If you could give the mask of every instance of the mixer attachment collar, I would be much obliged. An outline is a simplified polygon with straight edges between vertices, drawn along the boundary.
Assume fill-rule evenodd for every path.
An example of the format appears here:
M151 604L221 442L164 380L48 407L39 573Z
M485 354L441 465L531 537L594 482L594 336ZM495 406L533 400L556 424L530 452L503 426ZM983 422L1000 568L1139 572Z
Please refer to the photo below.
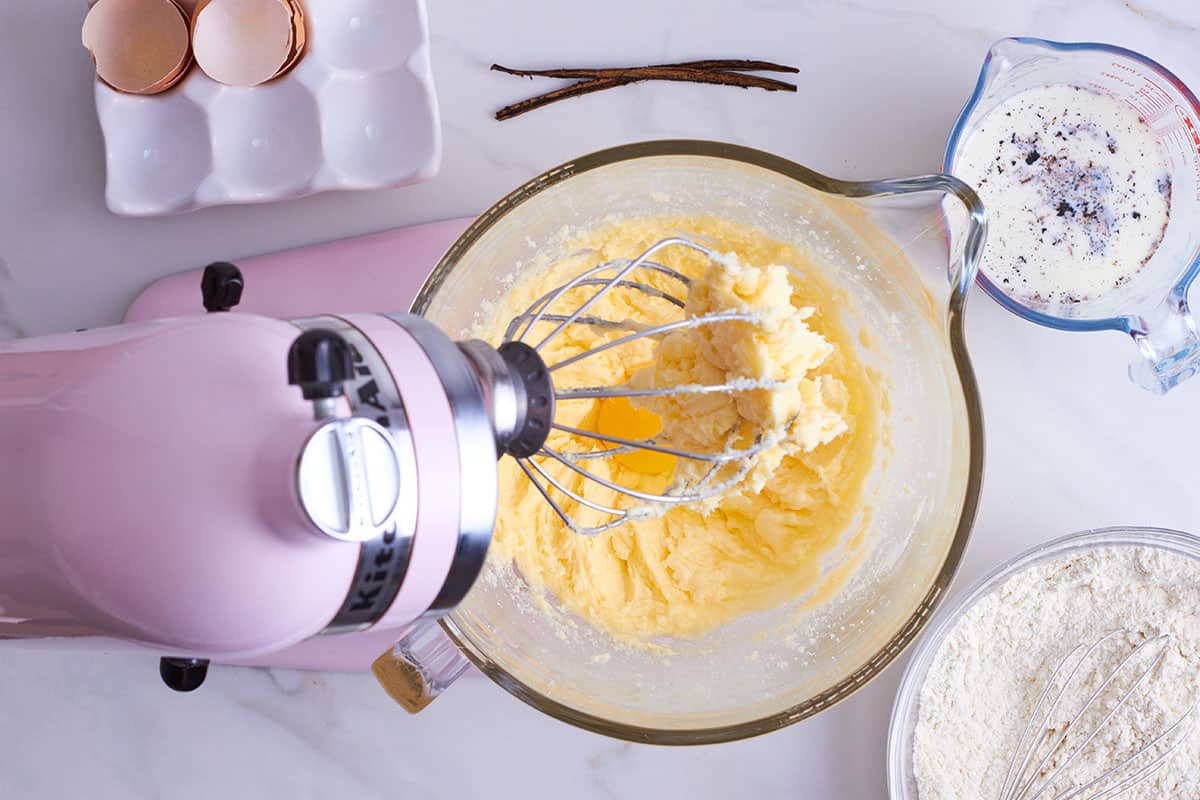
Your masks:
M525 393L523 406L525 413L521 425L504 447L505 452L515 458L527 458L539 452L545 444L552 426L555 412L555 394L550 371L536 350L523 342L510 341L503 344L498 351L515 379L514 383L520 392Z

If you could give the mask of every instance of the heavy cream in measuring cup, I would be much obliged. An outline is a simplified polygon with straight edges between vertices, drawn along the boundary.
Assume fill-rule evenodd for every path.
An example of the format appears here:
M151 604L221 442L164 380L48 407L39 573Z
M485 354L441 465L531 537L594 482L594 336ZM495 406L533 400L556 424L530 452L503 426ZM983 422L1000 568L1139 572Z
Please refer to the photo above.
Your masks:
M955 158L954 173L977 189L988 213L989 231L982 266L987 277L1002 290L1021 301L1060 304L1092 300L1128 282L1147 263L1161 243L1170 214L1171 183L1165 154L1148 125L1133 108L1110 96L1069 85L1049 85L1020 92L990 111L977 126Z

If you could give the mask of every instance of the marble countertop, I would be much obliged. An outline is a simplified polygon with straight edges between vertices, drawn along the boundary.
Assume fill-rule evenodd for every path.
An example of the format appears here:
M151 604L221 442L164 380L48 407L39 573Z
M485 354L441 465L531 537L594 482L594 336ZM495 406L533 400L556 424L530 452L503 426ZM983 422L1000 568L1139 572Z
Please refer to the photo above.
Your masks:
M4 71L0 73L0 338L113 323L136 293L155 278L207 263L409 224L476 213L516 184L573 155L618 143L665 137L714 138L764 148L839 177L868 178L936 171L947 131L970 90L989 42L1013 34L1114 42L1149 54L1200 88L1200 7L1189 0L1014 0L1010 2L855 0L616 0L589 4L502 0L432 0L433 59L444 121L445 161L441 176L429 184L388 192L325 195L268 206L213 209L176 218L136 221L112 216L103 207L103 149L93 109L90 63L78 43L81 3L9 0L0 5ZM0 797L13 798L498 798L722 797L726 796L883 798L886 726L902 667L898 664L853 698L814 720L756 740L700 749L659 749L607 740L542 717L481 678L463 680L419 717L409 718L388 702L370 676L218 668L195 696L174 696L160 684L154 663L141 656L80 654L8 645L0 655ZM977 292L969 307L968 337L981 383L987 426L987 473L978 524L955 589L959 592L998 561L1041 540L1084 528L1126 523L1200 531L1200 494L1192 486L1200 443L1200 379L1161 399L1135 388L1124 375L1134 347L1117 334L1074 335L1039 329L1010 315ZM537 86L486 71L492 60L520 66L647 63L707 57L754 57L798 64L798 96L679 85L642 85L571 101L501 125L490 118L494 108L533 93Z

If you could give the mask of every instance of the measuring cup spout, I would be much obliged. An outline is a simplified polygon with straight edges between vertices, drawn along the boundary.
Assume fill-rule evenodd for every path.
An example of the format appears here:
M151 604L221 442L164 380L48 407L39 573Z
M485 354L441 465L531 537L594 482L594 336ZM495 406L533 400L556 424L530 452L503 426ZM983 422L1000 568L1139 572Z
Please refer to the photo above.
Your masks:
M1200 372L1200 334L1185 295L1177 291L1169 296L1150 313L1132 320L1130 333L1139 347L1140 357L1131 363L1129 370L1130 378L1139 385L1157 394L1164 394L1185 380Z

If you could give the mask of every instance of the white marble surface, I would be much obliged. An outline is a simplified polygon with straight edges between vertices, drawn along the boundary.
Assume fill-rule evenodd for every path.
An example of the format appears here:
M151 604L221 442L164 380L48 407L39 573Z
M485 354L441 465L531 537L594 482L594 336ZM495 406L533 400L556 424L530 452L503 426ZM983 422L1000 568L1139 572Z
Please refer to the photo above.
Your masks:
M868 178L935 170L947 130L971 87L988 43L1009 33L1110 41L1149 53L1200 89L1200 8L1192 0L968 2L941 0L904 5L895 0L609 0L590 4L525 0L431 0L434 58L447 140L444 173L433 183L392 192L325 195L275 206L215 209L173 219L141 221L113 217L104 210L102 146L91 103L90 63L77 42L82 3L65 0L4 0L0 10L0 257L0 336L41 333L113 322L135 293L154 278L208 262L473 212L536 172L578 153L622 142L674 136L726 139L768 149L837 176ZM0 654L0 798L242 798L681 797L884 797L884 733L901 667L894 666L864 691L816 720L755 740L712 748L673 750L627 745L572 729L539 715L483 680L465 680L418 718L408 718L388 703L370 677L220 669L196 696L173 696L159 684L154 664L143 657L75 655L6 646ZM1200 379L1162 400L1133 387L1123 374L1133 346L1116 334L1072 335L1034 328L977 295L970 306L968 332L984 395L988 437L987 476L978 524L956 590L1001 559L1042 539L1086 527L1123 523L1156 524L1200 532L1200 494L1193 487L1199 438ZM492 60L515 65L614 64L739 55L791 62L802 67L798 96L672 85L641 86L590 96L499 125L489 112L539 87L485 71Z

